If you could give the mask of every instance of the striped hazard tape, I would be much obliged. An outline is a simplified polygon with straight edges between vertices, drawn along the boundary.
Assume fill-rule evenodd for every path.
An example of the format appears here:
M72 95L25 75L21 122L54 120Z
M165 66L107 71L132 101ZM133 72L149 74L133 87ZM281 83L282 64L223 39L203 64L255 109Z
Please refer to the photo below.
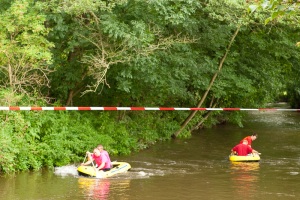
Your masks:
M24 107L13 106L9 107L0 107L0 110L5 111L19 111L17 110L25 111L31 111L29 110L36 111L69 111L67 110L74 111L116 111L120 110L139 111L295 111L300 112L300 109L291 109L269 108L187 108L165 107Z

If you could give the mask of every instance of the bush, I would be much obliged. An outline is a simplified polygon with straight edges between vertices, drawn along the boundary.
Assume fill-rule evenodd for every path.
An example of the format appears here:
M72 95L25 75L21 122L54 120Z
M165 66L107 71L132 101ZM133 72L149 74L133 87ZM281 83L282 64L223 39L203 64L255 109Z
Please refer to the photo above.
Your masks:
M106 111L102 112L96 111L0 111L0 120L2 127L0 134L1 149L0 162L0 171L6 173L17 171L32 170L37 170L43 167L63 166L68 164L81 162L85 155L85 151L90 151L101 143L111 155L128 155L133 151L138 151L154 144L158 141L170 140L173 132L179 128L178 123L174 119L174 112L139 112L131 111L127 112L113 111ZM8 90L0 90L0 97L2 105L10 105L27 104L31 105L30 99L21 95L17 96Z

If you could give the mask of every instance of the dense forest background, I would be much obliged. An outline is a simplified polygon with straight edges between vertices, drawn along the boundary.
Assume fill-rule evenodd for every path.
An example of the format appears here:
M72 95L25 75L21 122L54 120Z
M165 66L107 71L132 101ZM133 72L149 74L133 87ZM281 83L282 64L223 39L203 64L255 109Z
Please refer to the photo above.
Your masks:
M288 101L293 108L300 108L300 46L299 6L297 1L268 1L210 0L59 0L0 0L0 106L104 106L181 107L240 107L249 108L266 107L269 102ZM112 155L125 155L148 147L158 141L169 140L173 137L190 137L191 131L225 122L234 123L242 127L243 112L236 112L140 111L1 111L0 154L0 171L9 172L65 165L71 163L82 161L86 151L91 149L101 142Z

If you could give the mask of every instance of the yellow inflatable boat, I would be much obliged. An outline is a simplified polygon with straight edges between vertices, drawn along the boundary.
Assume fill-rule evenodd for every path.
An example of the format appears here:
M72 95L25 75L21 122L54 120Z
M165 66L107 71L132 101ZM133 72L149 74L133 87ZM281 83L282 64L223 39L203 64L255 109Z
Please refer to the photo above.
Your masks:
M127 172L131 167L132 166L128 163L124 162L112 162L112 166L113 166L109 171L105 171L99 170L101 171L96 170L93 166L79 166L77 169L79 175L86 176L94 177L99 178L103 178L110 177L116 174L121 173Z
M230 155L229 156L229 160L235 162L256 162L260 161L260 158L259 154L250 154L246 156Z

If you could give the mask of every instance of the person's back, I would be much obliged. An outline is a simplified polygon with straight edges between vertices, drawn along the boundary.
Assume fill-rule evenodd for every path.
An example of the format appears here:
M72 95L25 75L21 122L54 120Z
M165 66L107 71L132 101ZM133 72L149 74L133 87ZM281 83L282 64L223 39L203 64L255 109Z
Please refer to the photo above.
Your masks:
M103 168L103 169L107 169L111 168L111 162L110 157L107 151L103 149L103 146L102 145L98 145L97 148L98 150L99 148L99 150L101 154L100 154L102 162L106 163L105 164Z
M101 152L101 156L100 154L103 163L104 160L105 164L104 168L111 168L111 162L108 152L104 150L102 150Z
M251 153L252 153L253 150L252 149L249 145L248 147L248 143L247 140L243 140L243 143L241 144L239 144L232 148L232 152L236 152L238 156L246 156Z
M241 144L236 145L233 149L233 151L236 151L237 155L240 156L246 156L250 153L252 153L252 149L247 145Z

